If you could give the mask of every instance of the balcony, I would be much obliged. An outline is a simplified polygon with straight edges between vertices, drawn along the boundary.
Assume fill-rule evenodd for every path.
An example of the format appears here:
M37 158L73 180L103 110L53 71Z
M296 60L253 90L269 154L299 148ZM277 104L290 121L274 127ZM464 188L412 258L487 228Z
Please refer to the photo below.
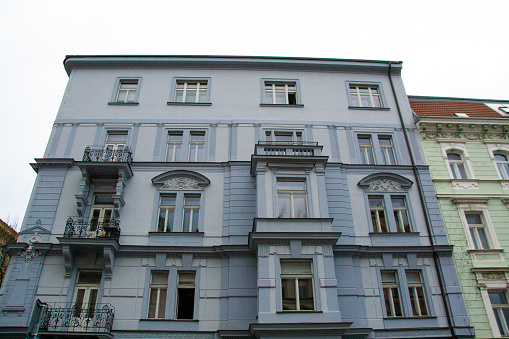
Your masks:
M296 169L301 168L312 168L318 163L325 167L328 157L326 156L322 156L322 147L316 142L303 141L293 142L263 141L259 141L255 146L254 153L251 158L251 174L255 175L258 164L266 166L283 167L287 168L288 167Z
M126 147L120 150L118 149L105 148L104 146L87 146L85 149L82 161L91 162L123 162L131 164L132 162L132 153L130 147Z
M120 234L119 219L112 218L107 221L100 221L96 219L90 219L75 217L68 217L63 237L66 238L87 238L91 239L104 238L118 238Z
M112 338L111 332L114 318L114 309L112 305L108 304L83 304L81 305L75 304L70 307L65 303L57 303L50 305L45 303L41 303L43 307L40 317L39 334L43 336L51 334L60 334L64 333L68 334L72 333L93 334L98 337L105 338Z

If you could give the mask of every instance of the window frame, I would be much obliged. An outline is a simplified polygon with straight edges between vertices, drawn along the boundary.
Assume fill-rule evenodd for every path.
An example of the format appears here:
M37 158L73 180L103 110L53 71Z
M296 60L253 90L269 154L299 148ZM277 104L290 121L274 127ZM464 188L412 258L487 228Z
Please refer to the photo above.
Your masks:
M303 107L299 79L294 79L272 78L262 78L260 81L260 106L263 107ZM270 102L266 102L265 87L265 83L279 84L283 84L287 85L290 84L295 84L296 88L295 92L296 94L296 104L282 104ZM285 91L286 101L288 101L288 93L289 92Z
M208 155L209 139L209 130L205 128L201 129L202 128L183 129L167 128L163 130L165 141L162 142L161 151L160 161L167 162L167 163L178 162L194 163L199 162L207 162ZM204 133L203 150L203 159L200 161L189 161L191 142L191 133ZM179 159L175 159L175 161L168 161L167 158L169 141L169 137L170 133L177 133L182 132L182 139Z
M417 270L407 269L405 272L405 276L408 289L409 299L411 305L410 309L414 317L428 317L430 314L428 303L426 296L426 290L424 284L423 276L421 270ZM424 302L424 306L426 314L422 314L422 305L420 305L418 298L417 291L418 287L422 289L423 298ZM410 283L408 280L408 273L417 273L420 280L420 283ZM414 307L418 312L417 316L414 311ZM412 293L414 298L412 303ZM413 292L410 290L413 289Z
M273 177L273 185L274 189L273 192L274 210L273 208L275 218L279 218L279 210L278 187L278 182L281 178L281 181L293 181L291 180L299 181L303 181L305 184L306 192L305 196L306 200L307 215L306 219L308 218L312 218L312 203L310 195L310 177L307 175L292 175L289 174L285 175L278 175ZM280 218L283 219L296 219L291 217L289 218Z
M211 86L212 84L211 77L182 77L178 76L172 78L172 83L170 97L166 105L171 105L194 106L212 106L211 97ZM206 101L202 102L177 102L176 100L177 82L207 82Z
M115 81L115 85L113 91L110 101L107 105L127 105L125 106L134 105L139 105L139 98L142 82L142 77L136 76L123 76L121 77L117 77ZM137 81L137 85L135 97L133 102L118 102L117 100L119 92L122 82L126 82L128 81ZM126 98L127 100L127 95Z
M412 211L408 192L365 192L365 201L367 208L368 216L368 221L370 228L370 233L383 234L388 234L393 233L404 234L404 233L408 234L417 232L414 228L415 222ZM383 201L384 209L385 213L385 217L387 224L388 232L376 232L372 221L371 214L371 207L369 203L369 197L381 197ZM405 202L406 206L406 211L410 229L410 231L403 231L398 230L398 224L394 215L396 210L393 205L392 198L403 198Z
M316 312L320 309L319 296L319 285L317 285L317 275L316 258L313 257L303 256L297 259L285 255L283 256L277 256L277 268L276 272L277 276L276 282L277 294L278 297L276 302L277 312L292 313L312 312ZM308 262L310 266L311 272L307 278L311 278L312 293L313 299L313 310L283 310L283 295L282 290L283 286L282 281L283 276L282 271L282 262ZM292 276L299 276L297 273Z
M467 150L464 144L455 143L453 144L445 143L441 145L442 153L449 177L452 181L458 180L462 180L466 181L471 180L476 180L470 161L470 158ZM450 165L450 161L448 158L449 153L457 154L461 156L467 178L455 178L452 170Z
M355 153L357 157L357 163L364 165L373 165L394 166L400 164L400 159L396 141L395 134L390 132L384 133L374 133L367 131L356 131L354 134L354 142L356 146ZM370 138L374 163L366 163L360 159L364 159L361 150L361 145L359 142L359 138L364 138ZM391 147L394 158L395 164L386 164L385 158L384 151L387 147L383 147L380 143L380 139L391 139Z
M148 291L148 302L146 315L146 319L167 319L168 309L167 311L168 305L168 297L170 277L170 270L158 270L150 270L149 284ZM152 281L154 273L162 273L166 272L167 276L166 285L163 286L166 287L166 294L164 304L165 302L164 309L164 317L158 317L157 314L160 309L161 308L157 306L160 304L160 288L158 290L156 306L155 313L156 317L150 317L150 312L151 310L150 305L150 301L152 294L152 289L157 287L152 287L156 285L159 288L164 284L154 284Z
M363 81L354 81L346 80L345 85L349 107L348 105L348 109L373 110L380 110L382 111L391 109L387 105L382 84L381 82ZM379 92L381 107L366 107L355 105L351 96L350 89L351 86L361 87L359 86L368 87L377 87Z
M505 145L497 144L487 144L488 151L498 176L500 180L505 180L509 181L509 146ZM501 163L505 163L506 162L501 162L496 159L495 156L499 154L503 155L508 159L506 168L505 173L506 171L506 177L505 179L503 174L502 174L498 165Z
M385 270L380 270L380 283L382 287L383 302L384 306L385 313L385 317L390 318L401 318L405 317L405 310L401 288L401 284L400 279L398 276L398 270L387 270L383 269ZM394 301L394 297L392 291L396 287L398 294L399 302L399 306L401 315L396 315L395 312ZM393 273L396 281L395 283L384 283L383 278L383 273ZM390 299L391 310L391 314L389 314L389 311L386 306L387 302L386 299ZM386 295L385 290L386 288L390 289L390 296Z
M203 223L203 210L204 202L203 204L204 190L199 189L197 190L159 190L156 198L155 227L152 226L153 232L163 234L189 233L204 232L200 228ZM161 207L160 203L161 197L167 195L175 195L175 205L173 221L173 230L169 231L165 230L163 231L159 231L159 215ZM199 195L200 199L200 204L198 210L198 225L196 229L191 229L188 231L183 231L184 227L185 203L185 199L186 195ZM175 231L175 230L177 226L181 230Z
M305 140L304 137L304 130L300 129L263 129L263 133L262 136L261 141L284 145L296 145L303 144ZM282 133L292 134L292 142L285 143L285 142L278 141L274 140L277 133L283 134ZM272 140L267 140L267 134L270 134L270 139ZM298 134L300 134L300 142L298 139Z
M196 270L187 270L181 269L183 270L177 270L176 274L175 287L175 299L174 316L173 316L175 320L184 321L194 320L196 315L196 311L197 285L197 279L198 275ZM193 272L194 276L194 283L192 289L194 289L193 306L193 317L190 319L178 318L179 298L179 288L185 289L190 289L192 287L185 286L179 287L179 280L180 274L188 274Z
M489 213L487 205L484 203L472 203L468 201L459 201L458 210L460 217L461 222L464 228L465 233L470 252L471 251L478 251L497 250L501 249L500 245L498 241L491 217ZM485 226L487 240L490 245L490 249L476 249L475 244L472 238L470 231L470 226L466 218L466 214L480 214Z

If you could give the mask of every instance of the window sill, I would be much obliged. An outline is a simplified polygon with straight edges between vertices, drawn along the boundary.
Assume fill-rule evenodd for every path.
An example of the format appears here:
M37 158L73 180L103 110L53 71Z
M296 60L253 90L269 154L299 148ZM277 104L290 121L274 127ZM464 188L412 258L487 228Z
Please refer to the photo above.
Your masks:
M296 104L292 105L288 104L270 104L262 103L261 102L260 107L284 107L301 108L305 106L302 104Z
M157 322L199 322L199 320L197 319L154 319L149 318L145 319L140 319L140 321Z
M149 232L149 235L152 236L166 236L170 235L181 236L203 236L205 232L201 232L197 231L199 232Z
M184 106L210 106L213 104L211 103L193 103L175 102L167 102L167 105Z
M352 106L348 106L349 109L358 110L373 110L384 111L388 111L391 109L388 107L366 107Z
M418 232L371 232L369 233L371 240L372 246L376 246L385 247L398 245L403 247L408 246L421 246L420 233Z
M203 242L204 232L149 232L149 245L152 246L202 246Z
M468 249L467 252L469 253L484 254L488 254L503 253L504 251L504 249L500 249Z
M384 235L401 236L406 236L404 235L411 236L417 236L421 233L417 232L370 232L369 235L372 236Z
M311 310L286 310L282 311L277 311L276 313L280 314L297 313L323 313L323 311Z
M384 317L384 320L407 320L424 319L435 319L438 317L436 316L413 316L409 317Z
M139 105L139 102L131 102L127 103L119 102L108 102L108 105L112 105L129 106L134 106Z

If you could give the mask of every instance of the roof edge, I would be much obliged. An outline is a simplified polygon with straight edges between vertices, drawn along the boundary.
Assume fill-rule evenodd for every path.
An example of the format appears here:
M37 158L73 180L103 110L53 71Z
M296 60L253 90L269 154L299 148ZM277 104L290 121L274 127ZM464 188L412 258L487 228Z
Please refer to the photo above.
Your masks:
M408 95L409 102L410 101L442 101L447 102L445 101L454 102L461 102L484 103L489 102L494 103L509 103L509 99L502 100L494 99L467 98L451 97L428 96Z

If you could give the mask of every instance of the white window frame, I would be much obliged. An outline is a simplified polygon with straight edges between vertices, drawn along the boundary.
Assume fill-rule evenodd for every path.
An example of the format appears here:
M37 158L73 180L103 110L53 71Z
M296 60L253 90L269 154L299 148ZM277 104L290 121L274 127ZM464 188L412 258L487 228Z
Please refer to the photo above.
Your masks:
M471 203L467 201L458 204L458 209L460 216L461 221L464 228L465 233L470 250L482 251L486 249L476 249L475 245L470 232L470 227L468 223L466 218L466 214L470 213L475 214L480 214L485 224L486 233L487 239L490 245L490 249L500 249L500 245L498 241L488 209L486 203Z
M416 270L406 269L405 272L405 277L407 282L409 297L410 302L412 307L410 309L413 316L418 317L426 317L430 315L428 303L426 295L426 291L421 270ZM410 283L408 280L408 273L417 273L420 281L417 283ZM424 301L424 309L423 311L419 302L418 293L418 289L422 290ZM416 310L417 314L414 313L414 309ZM413 297L413 303L412 300L412 295Z
M509 161L505 162L502 163L507 165L505 167L504 173L502 173L498 165L503 162L501 162L496 160L495 158L495 154L501 154L507 157L508 161L509 159L509 145L503 144L487 144L488 151L493 163L496 170L497 174L501 180L509 180Z
M114 91L112 95L111 100L108 104L119 105L135 105L139 104L139 98L142 79L141 77L118 77L115 81ZM131 83L136 82L136 89L124 89L128 92L126 96L124 101L120 101L118 100L120 92L125 90L121 88L123 83ZM131 91L135 91L134 99L131 101L127 101L128 95Z
M360 159L362 159L362 164L370 165L374 165L377 163L375 154L374 149L373 140L373 136L371 135L358 134L357 137L357 142L360 155ZM370 143L369 145L359 143L359 139L369 139ZM371 163L367 160L369 159L368 153L371 153L373 161L373 163Z
M208 132L206 129L166 129L166 141L163 153L163 158L165 162L207 162ZM180 155L176 157L174 152L172 155L172 159L168 159L168 148L173 146L174 150L177 143L169 141L169 135L173 133L182 133L182 138L181 142ZM196 135L199 134L203 134L203 141L192 141L192 135ZM193 159L190 159L191 153L191 148L195 148L195 155ZM197 156L200 154L196 150L198 150L200 146L203 146L202 153L201 157Z
M277 200L276 209L276 215L281 218L285 218L280 216L279 193L286 194L290 194L290 204L291 209L290 213L291 217L286 218L289 219L297 218L295 215L295 206L293 200L295 199L293 198L294 194L304 195L306 211L306 216L303 218L310 218L310 213L309 200L308 196L309 192L308 184L309 182L308 178L302 177L289 177L283 176L285 177L277 177L275 181L276 189L276 202ZM305 189L303 190L291 190L279 189L278 182L303 182Z
M200 101L201 95L199 94L205 93L205 97L207 97L208 87L208 83L205 79L205 81L195 80L197 81L183 80L177 80L176 82L175 95L174 93L175 102L188 103L205 103L205 101ZM194 101L186 101L188 94L194 91ZM176 101L178 92L182 92L182 101ZM189 88L190 83L196 86L195 88ZM179 88L182 83L183 87Z
M393 137L390 135L378 135L377 137L378 139L380 150L382 154L382 158L384 161L383 163L386 165L397 165L397 161L395 152L394 148L394 144ZM381 139L388 140L390 141L390 145L382 145L380 142ZM390 163L391 159L390 154L392 154L392 158L394 162L395 163Z
M389 132L387 133L373 133L370 131L365 131L359 130L354 133L354 141L357 147L356 152L358 164L375 165L379 164L384 165L396 165L399 163L395 140L395 135ZM359 138L370 138L371 147L367 147L367 145L363 146L359 143ZM372 163L367 163L366 160L367 152L369 152L369 148L371 148L374 162ZM380 144L380 139L390 139L390 146ZM389 163L389 153L390 151L394 159L394 164Z
M261 81L261 105L272 106L300 107L302 106L301 101L300 84L298 79L282 79L262 78ZM285 93L285 103L276 103L276 93ZM268 102L266 94L266 85L270 84L272 85L272 90L268 91L272 93L272 100ZM294 93L296 97L295 98L295 104L290 104L289 97L289 93ZM284 91L277 91L275 88L276 83L278 85L284 85L285 87ZM288 85L295 85L295 91L291 91L288 89Z
M169 270L152 270L150 273L150 282L148 296L147 315L147 319L166 319L167 315L167 309L166 311L168 301L169 279ZM150 306L150 301L152 294L153 289L157 290L156 302L155 309L155 317L149 318L151 309ZM166 284L160 283L153 283L152 281L154 273L156 274L160 273L164 273L167 275L167 279ZM161 290L166 288L166 296L164 302L164 315L159 315L160 306L161 300Z
M171 105L208 106L212 105L211 104L211 77L178 77L173 77L172 85L172 89L170 97L170 101L166 104ZM186 102L186 92L188 91L187 87L189 83L206 84L206 90L200 90L198 84L196 89L188 89L196 92L194 102ZM183 96L181 101L177 101L177 91L181 91L181 89L177 89L177 83L184 83ZM206 94L202 102L200 99L200 92L205 92Z
M407 233L416 232L414 228L415 223L413 219L413 215L409 199L408 193L404 192L366 192L366 204L368 212L368 218L370 226L370 232L379 233ZM369 197L374 198L381 198L383 202L383 208L385 215L385 219L387 224L388 232L381 232L381 228L377 217L377 225L373 225L371 214L372 209L369 203ZM410 229L411 230L408 232L400 227L399 226L394 213L400 211L406 211ZM392 198L404 198L406 208L395 208L392 203ZM381 211L381 208L377 209Z
M401 284L397 270L381 270L380 275L382 290L383 302L385 313L388 318L401 318L405 317L405 312L403 298L401 288ZM396 288L399 295L399 306L401 311L401 315L396 315L394 297L392 289ZM394 274L396 281L395 283L391 282L384 283L382 275L389 272ZM386 304L386 297L390 302L390 309L387 309ZM386 296L386 288L390 292Z
M382 230L380 211L381 212L382 211L384 215L383 218L385 221L386 227L389 233L390 228L389 227L389 222L387 218L387 213L385 204L385 200L383 195L369 194L368 197L368 202L371 222L373 223L372 216L371 218L371 213L376 213L376 225L372 224L373 230L373 232L378 233L387 233ZM372 207L370 203L369 202L370 199L381 199L382 205L382 207Z
M155 232L160 233L179 233L184 232L184 220L185 210L188 209L198 210L198 227L196 228L189 227L186 233L195 232L200 232L201 221L203 210L203 191L199 190L184 190L180 191L159 191L156 219ZM168 211L165 207L165 229L159 232L159 220L161 207L171 206L169 205L161 205L161 197L167 195L175 195L176 199L174 210L173 229L171 230L167 230L168 221L166 220L168 215ZM200 201L200 205L185 205L185 197L192 195L199 196ZM192 213L190 224L192 226L194 213Z
M350 109L361 109L374 110L388 110L384 94L382 83L378 82L374 82L366 81L365 82L359 81L350 81L346 80L345 84L349 106ZM370 100L371 106L362 106L362 102L360 99L361 95L358 89L360 87L369 87L368 93ZM351 91L351 87L356 88L356 95L358 103L359 104L355 104L353 100ZM374 104L373 97L375 96L379 97L381 107L376 107ZM378 94L372 92L373 87L378 89Z
M295 145L302 144L304 140L304 133L302 130L298 130L270 129L266 129L265 131L264 129L263 141L272 143L281 144L291 144ZM291 142L287 142L279 141L275 140L277 134L282 135L280 134L285 134L292 135L292 140ZM266 140L268 136L270 140Z
M456 143L452 144L448 143L442 143L441 145L443 157L446 165L449 176L452 180L470 180L475 179L474 173L471 166L469 154L464 144L460 143ZM452 153L459 154L462 158L462 163L463 163L467 178L462 179L460 178L456 178L451 168L449 159L448 158L448 153Z
M291 259L281 258L279 262L280 266L279 275L281 310L284 312L306 312L315 311L317 307L317 303L315 289L314 268L312 259ZM298 284L299 279L311 279L311 292L313 299L313 310L300 310L300 300ZM287 279L289 280L294 279L294 283L295 289L294 291L296 299L296 310L283 310L283 295L282 291L283 285L283 279ZM309 264L310 268L310 273L306 274L296 273L282 273L282 267L285 262L292 263L305 263Z

